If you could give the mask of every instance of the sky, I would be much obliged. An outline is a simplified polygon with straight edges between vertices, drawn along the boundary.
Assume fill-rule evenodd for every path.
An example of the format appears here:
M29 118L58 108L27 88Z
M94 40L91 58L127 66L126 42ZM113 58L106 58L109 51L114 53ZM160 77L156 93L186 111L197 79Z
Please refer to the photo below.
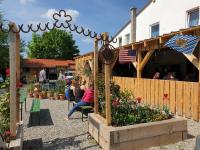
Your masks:
M0 5L0 9L4 16L4 20L15 22L17 24L28 24L32 23L36 25L39 23L45 23L52 20L52 14L57 11L62 9L66 10L67 13L71 15L73 19L73 23L77 25L93 31L97 33L108 32L111 36L116 34L127 22L130 18L130 8L135 7L139 10L144 7L148 0L3 0ZM72 33L77 45L80 51L80 54L84 54L93 50L93 39L82 36L76 33ZM20 33L21 38L27 42L31 41L32 33L26 33L28 34Z

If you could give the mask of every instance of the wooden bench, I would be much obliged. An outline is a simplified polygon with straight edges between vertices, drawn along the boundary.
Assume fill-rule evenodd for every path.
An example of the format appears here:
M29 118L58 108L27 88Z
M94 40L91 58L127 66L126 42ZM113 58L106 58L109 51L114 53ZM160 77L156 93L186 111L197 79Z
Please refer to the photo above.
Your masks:
M93 109L93 107L91 106L80 106L77 110L81 112L82 114L82 123L83 121L83 115L87 116L88 118L88 113L90 113L94 112ZM77 104L76 102L73 102L73 106Z
M34 99L32 103L31 109L30 112L30 122L32 125L32 117L34 113L37 113L38 114L39 122L40 125L40 100L38 99Z
M19 101L21 106L21 122L22 120L22 114L23 108L23 104L25 104L25 113L26 111L26 101L27 91L24 89L20 89L19 93L20 93Z

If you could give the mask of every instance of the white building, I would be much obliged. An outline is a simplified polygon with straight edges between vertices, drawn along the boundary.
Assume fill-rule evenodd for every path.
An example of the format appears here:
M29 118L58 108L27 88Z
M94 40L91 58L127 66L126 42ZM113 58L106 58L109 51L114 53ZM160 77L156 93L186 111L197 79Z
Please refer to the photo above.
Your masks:
M124 26L115 36L116 40L117 38L117 43L113 43L111 44L115 47L126 45L132 42L136 42L154 37L165 34L185 28L198 25L200 24L200 0L150 0L148 4L136 14L135 15L133 10L131 20L126 24ZM131 25L133 31L131 35Z

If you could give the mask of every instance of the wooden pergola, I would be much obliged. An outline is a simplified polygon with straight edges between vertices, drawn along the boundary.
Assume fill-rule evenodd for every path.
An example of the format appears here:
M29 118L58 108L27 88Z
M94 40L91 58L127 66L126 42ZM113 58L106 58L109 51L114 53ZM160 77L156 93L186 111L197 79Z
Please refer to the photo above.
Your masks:
M200 36L200 24L199 26L191 27L192 28L180 29L179 31L171 32L172 33L162 35L155 38L146 39L138 42L132 43L115 49L129 49L136 50L137 52L137 78L141 78L141 73L143 69L151 57L153 53L157 50L162 50L165 48L164 43L168 41L169 39L178 34L183 35L191 35ZM197 58L193 55L185 55L190 62L196 67L199 69L199 67L200 63L198 58ZM143 52L145 51L147 52L144 58L142 58L142 52Z
M172 33L162 35L155 38L146 39L141 41L132 43L121 47L116 48L116 50L125 49L129 49L136 50L137 54L137 77L139 80L142 76L142 71L154 52L157 50L162 50L165 48L164 43L168 41L169 39L178 34L183 35L187 35L185 34L200 36L200 26L184 29L174 32L170 32ZM106 117L104 122L108 125L111 125L111 112L110 91L110 81L111 71L114 65L113 64L111 65L105 65L105 88L106 108ZM99 39L97 37L94 42L94 70L93 68L94 74L94 85L95 83L94 90L95 90L94 97L94 105L95 113L98 114L98 89L97 84L98 78L98 43ZM195 57L194 55L185 55L190 62L196 67L198 68L199 72L199 84L200 82L200 59ZM104 32L104 40L108 39L108 34ZM143 59L142 55L142 52L146 52L146 54Z

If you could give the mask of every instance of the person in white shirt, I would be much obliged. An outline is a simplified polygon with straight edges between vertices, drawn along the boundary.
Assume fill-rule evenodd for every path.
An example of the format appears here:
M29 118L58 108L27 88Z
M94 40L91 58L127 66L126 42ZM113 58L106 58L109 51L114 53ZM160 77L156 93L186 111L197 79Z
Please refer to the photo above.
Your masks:
M58 80L64 80L65 79L65 75L64 75L62 70L60 70L58 78Z
M39 72L39 82L41 83L45 83L46 81L46 72L44 68Z

